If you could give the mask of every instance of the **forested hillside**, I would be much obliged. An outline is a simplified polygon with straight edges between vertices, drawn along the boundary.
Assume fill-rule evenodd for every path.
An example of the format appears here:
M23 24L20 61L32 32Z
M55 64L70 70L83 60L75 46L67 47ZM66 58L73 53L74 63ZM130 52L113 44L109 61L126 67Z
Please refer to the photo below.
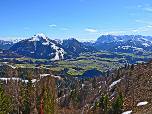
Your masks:
M42 106L44 114L69 114L74 113L78 114L82 113L87 114L97 114L101 113L108 114L119 114L125 111L130 110L135 113L145 112L147 109L151 110L151 89L152 85L151 72L151 61L148 62L141 64L135 65L137 66L131 65L126 65L122 68L117 69L111 74L108 69L106 77L100 76L96 76L92 78L87 78L83 79L83 78L78 79L70 76L66 74L58 76L56 73L51 70L42 68L36 69L28 68L14 68L11 66L7 66L0 67L1 74L0 97L1 103L1 107L0 111L5 114L6 113L11 113L26 114L28 113L37 114L41 113L41 104ZM138 103L144 101L149 103L145 106L137 106ZM52 74L55 73L56 75Z

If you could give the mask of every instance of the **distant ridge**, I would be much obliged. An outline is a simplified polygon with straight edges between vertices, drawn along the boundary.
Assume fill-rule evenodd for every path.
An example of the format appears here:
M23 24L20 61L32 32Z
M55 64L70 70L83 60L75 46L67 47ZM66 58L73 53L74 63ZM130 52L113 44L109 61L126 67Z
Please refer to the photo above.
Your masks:
M57 60L69 58L78 56L81 53L86 52L90 52L94 51L97 52L98 50L93 47L87 46L86 46L75 39L73 38L66 40L56 40L52 40L47 37L42 33L38 33L40 34L37 34L28 39L26 39L14 44L10 49L11 50L21 55L34 58L41 59L48 59Z
M72 52L73 53L77 56L81 53L86 52L94 52L92 51L96 52L100 51L95 48L94 47L85 45L81 43L77 40L74 38L68 38L70 39L60 40L56 40L56 42L60 44L65 48Z
M123 35L119 36L113 35L103 35L99 37L96 42L92 43L93 42L83 42L83 44L90 46L92 46L99 50L115 51L118 52L131 52L144 50L148 51L152 51L152 37L150 36L134 35Z

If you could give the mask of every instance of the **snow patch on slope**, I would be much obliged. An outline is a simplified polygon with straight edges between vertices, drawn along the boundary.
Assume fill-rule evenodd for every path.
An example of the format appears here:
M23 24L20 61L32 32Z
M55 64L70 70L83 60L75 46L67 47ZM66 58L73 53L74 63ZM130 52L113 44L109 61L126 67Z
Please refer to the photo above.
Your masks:
M118 80L113 82L109 87L110 90L114 85L115 85L121 81L121 79Z
M132 109L131 111L126 111L121 114L131 114L132 113Z
M147 43L143 43L142 45L144 45L146 47L151 46Z
M148 102L146 100L145 102L141 102L136 105L139 106L140 106L148 104Z
M52 60L59 60L60 59L60 55L63 60L65 52L62 48L60 48L53 43L51 42L52 45L51 46L55 51L56 49L55 56Z
M43 42L42 45L49 45L49 42Z
M63 59L64 58L64 54L67 52L63 51L65 50L57 46L46 37L43 33L38 33L40 34L35 35L28 41L33 42L34 42L34 43L35 49L36 51L36 43L35 42L37 41L41 41L43 39L42 45L47 45L45 46L50 45L53 50L55 50L54 54L55 52L55 57L51 60L59 60L61 57ZM56 40L57 43L61 44L64 42L62 40L58 40L58 43ZM50 55L53 53L49 54Z

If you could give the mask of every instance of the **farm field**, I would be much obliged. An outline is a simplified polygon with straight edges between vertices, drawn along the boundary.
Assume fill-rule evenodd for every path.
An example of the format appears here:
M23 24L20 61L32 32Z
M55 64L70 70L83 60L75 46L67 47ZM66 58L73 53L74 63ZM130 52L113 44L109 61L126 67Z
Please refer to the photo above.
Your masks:
M111 72L120 67L122 67L126 64L135 64L145 62L151 59L152 57L152 52L145 52L145 51L139 54L140 53L121 53L115 52L99 51L101 52L93 53L82 53L79 55L80 56L75 58L64 60L52 60L40 59L24 58L10 59L15 62L14 63L13 66L17 67L28 68L37 68L41 66L42 67L47 69L51 69L50 68L54 71L59 71L68 73L69 75L78 76L79 76L83 75L84 72L94 69L99 71L103 73L107 73L108 68Z

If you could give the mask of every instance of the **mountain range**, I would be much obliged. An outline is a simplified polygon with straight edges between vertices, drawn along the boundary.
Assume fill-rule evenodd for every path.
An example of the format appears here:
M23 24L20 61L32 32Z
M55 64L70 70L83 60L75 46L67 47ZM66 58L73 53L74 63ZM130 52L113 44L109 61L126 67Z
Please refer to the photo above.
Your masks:
M14 42L10 41L8 41L0 40L0 49L3 49L8 50L12 45L13 47Z
M90 52L94 51L97 52L98 50L93 47L89 46L86 46L75 39L73 38L66 40L52 40L45 36L45 35L41 33L36 35L28 39L23 40L13 45L10 49L11 50L21 55L34 58L41 59L51 59L56 60L69 58L78 56L81 53L86 52Z
M97 52L100 50L105 50L111 52L117 52L128 53L146 51L152 51L152 38L151 36L133 35L124 35L120 36L112 35L103 35L98 38L97 41L93 42L92 41L88 42L80 42L74 38L71 38L62 40L58 39L54 40L49 39L46 35L45 35L41 33L35 35L30 38L25 39L17 42L10 41L6 41L0 40L0 49L10 50L20 55L34 58L41 59L50 59L55 60L66 59L79 56L80 53L91 52Z
M124 35L120 36L110 35L103 35L99 37L96 42L92 43L93 42L83 42L83 44L90 46L92 46L99 50L103 50L119 52L128 52L141 51L145 50L146 51L151 51L152 49L152 37L150 36L134 35Z
M71 39L60 40L56 40L57 43L61 45L65 48L72 52L73 53L77 56L81 53L86 52L94 52L92 51L96 52L100 51L98 50L92 46L88 46L81 43L77 40L74 38L69 38Z

